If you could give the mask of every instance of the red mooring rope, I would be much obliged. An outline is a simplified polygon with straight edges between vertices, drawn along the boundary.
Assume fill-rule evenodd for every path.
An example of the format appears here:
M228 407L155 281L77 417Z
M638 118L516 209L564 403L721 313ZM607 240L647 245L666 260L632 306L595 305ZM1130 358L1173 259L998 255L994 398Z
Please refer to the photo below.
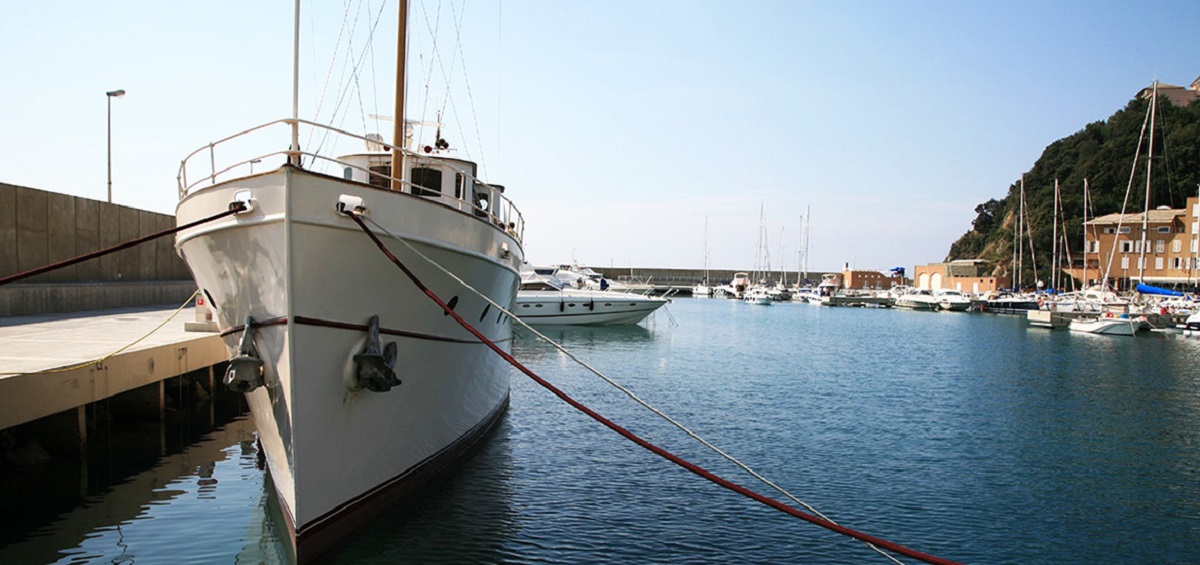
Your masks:
M245 203L237 202L231 204L229 210L185 225L162 231L125 242L109 248L89 253L24 272L0 278L0 286L79 263L130 248L152 240L237 213L245 209Z
M494 343L462 318L419 280L384 244L365 224L357 214L349 213L351 217L385 255L425 294L436 303L463 328L474 335L511 365L573 407L612 430L646 449L697 475L725 488L782 512L835 532L889 551L928 563L939 565L959 565L955 562L917 551L895 543L845 527L794 508L718 476L707 470L645 440L587 407L540 377Z

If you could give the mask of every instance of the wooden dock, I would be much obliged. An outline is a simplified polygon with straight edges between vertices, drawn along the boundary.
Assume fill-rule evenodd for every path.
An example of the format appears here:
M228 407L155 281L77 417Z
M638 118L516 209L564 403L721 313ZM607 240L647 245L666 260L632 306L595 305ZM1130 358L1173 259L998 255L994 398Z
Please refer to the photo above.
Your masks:
M0 317L0 430L71 410L80 411L89 404L150 385L157 385L159 403L162 398L162 383L167 379L205 368L211 367L226 360L228 355L222 339L215 333L185 331L185 325L195 324L195 308L186 308L173 317L177 308L133 308L28 316Z

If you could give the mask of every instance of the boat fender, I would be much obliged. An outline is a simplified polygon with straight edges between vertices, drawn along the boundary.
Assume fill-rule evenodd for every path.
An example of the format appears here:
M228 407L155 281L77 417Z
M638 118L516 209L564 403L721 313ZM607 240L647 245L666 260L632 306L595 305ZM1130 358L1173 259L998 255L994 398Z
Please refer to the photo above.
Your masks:
M254 321L251 316L247 316L242 337L239 343L238 354L230 359L223 382L232 392L248 393L263 385L263 362L258 355L254 342Z
M560 299L560 312L566 311L565 310L565 306L564 302Z
M594 300L590 300L592 301L589 301L588 306L589 311L594 311Z
M356 377L357 386L376 392L388 392L393 387L401 384L395 373L394 368L397 358L397 346L395 342L390 342L385 346L381 348L380 338L379 319L378 315L374 315L369 319L367 341L364 349L361 353L354 355L353 359L357 366Z
M1113 312L1109 311L1104 313L1104 317L1107 318L1114 318L1115 316Z

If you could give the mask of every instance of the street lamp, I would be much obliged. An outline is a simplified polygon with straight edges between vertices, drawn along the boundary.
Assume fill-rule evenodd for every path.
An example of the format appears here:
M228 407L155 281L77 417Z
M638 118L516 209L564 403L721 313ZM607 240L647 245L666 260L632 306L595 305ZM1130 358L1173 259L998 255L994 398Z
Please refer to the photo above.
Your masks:
M126 93L124 89L119 89L106 92L108 104L108 185L107 189L108 195L108 202L112 204L112 152L111 129L111 104L112 98L122 98Z

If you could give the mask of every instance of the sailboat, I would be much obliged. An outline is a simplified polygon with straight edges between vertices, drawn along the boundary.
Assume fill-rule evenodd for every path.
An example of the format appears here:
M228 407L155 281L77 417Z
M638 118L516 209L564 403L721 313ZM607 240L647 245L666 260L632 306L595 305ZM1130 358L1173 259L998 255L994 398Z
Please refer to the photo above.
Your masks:
M1100 334L1133 336L1138 330L1150 328L1147 319L1143 316L1131 317L1128 312L1129 308L1128 303L1107 299L1114 294L1106 288L1113 260L1116 254L1116 240L1114 239L1114 248L1110 253L1101 285L1088 289L1085 293L1085 299L1089 296L1103 297L1093 300L1099 305L1096 310L1103 310L1102 314L1077 318L1072 320L1068 326L1071 331ZM1147 155L1146 192L1142 217L1142 238L1138 246L1140 252L1138 264L1139 268L1138 279L1139 283L1144 282L1145 254L1147 243L1146 236L1150 207L1150 187L1154 141L1157 94L1157 82L1155 80L1146 120L1143 124L1142 134L1145 134L1146 123L1149 123L1150 135ZM1125 217L1125 205L1128 201L1131 190L1143 139L1139 138L1129 182L1116 232L1120 233ZM1118 304L1123 312L1114 312Z
M181 226L228 209L232 215L178 232L175 245L215 313L231 357L223 382L246 396L297 561L310 561L483 438L505 412L509 402L508 366L478 338L456 323L451 311L503 349L511 344L511 321L492 304L511 309L520 281L524 219L500 186L479 180L476 163L453 156L443 138L414 152L403 117L407 2L400 1L395 139L388 145L376 134L357 135L300 118L294 86L292 118L268 123L199 149L181 163L177 222ZM291 129L291 144L283 150L216 161L242 147L235 142L250 132L273 127ZM299 149L300 127L363 144L365 151L336 157ZM410 278L387 257L365 232L369 229L411 274ZM287 157L278 168L246 172L254 163Z
M707 298L713 296L715 289L711 284L709 270L708 232L708 220L706 216L705 225L704 258L704 272L703 279L692 288L692 295L695 297Z

